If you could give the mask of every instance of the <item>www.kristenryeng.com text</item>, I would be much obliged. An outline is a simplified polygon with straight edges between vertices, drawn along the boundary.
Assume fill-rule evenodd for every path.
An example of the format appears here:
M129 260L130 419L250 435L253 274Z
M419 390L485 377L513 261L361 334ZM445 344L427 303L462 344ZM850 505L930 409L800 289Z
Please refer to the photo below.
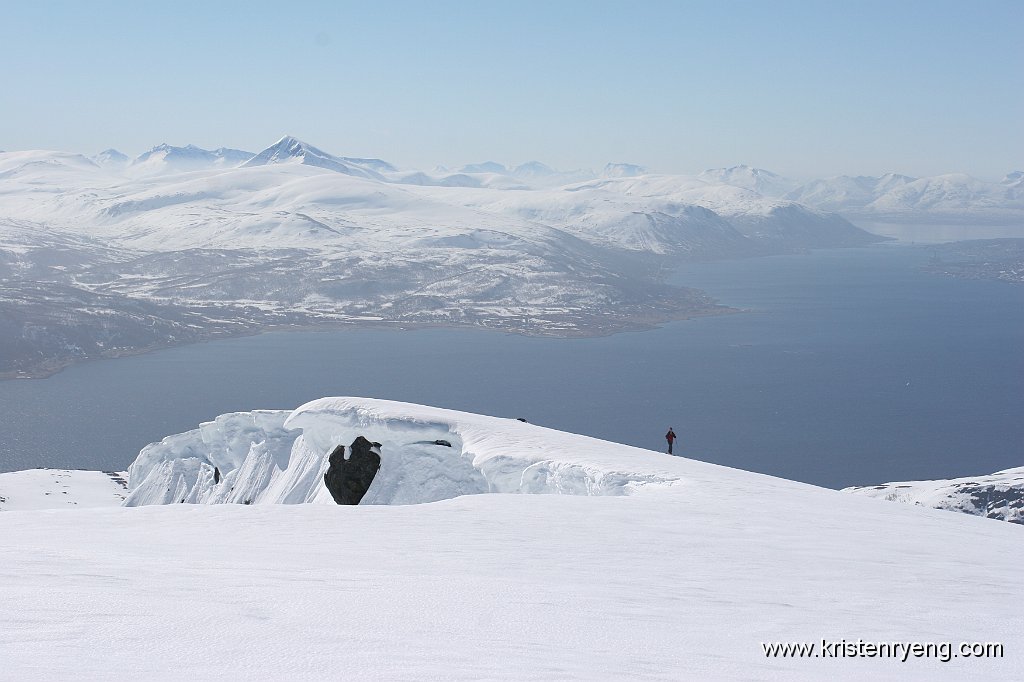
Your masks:
M912 658L928 658L948 662L956 658L1003 658L1005 649L1001 643L989 642L963 642L956 644L949 642L870 642L862 639L854 640L829 640L823 639L818 642L761 642L765 656L769 658L888 658L906 662Z

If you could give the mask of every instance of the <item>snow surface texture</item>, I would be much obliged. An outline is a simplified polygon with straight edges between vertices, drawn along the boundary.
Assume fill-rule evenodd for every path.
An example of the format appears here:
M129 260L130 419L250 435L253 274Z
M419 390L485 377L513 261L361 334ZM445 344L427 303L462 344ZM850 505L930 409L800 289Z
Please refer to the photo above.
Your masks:
M290 411L257 411L226 414L193 430L145 447L129 469L129 494L125 506L177 503L241 503L246 504L311 503L335 504L323 481L330 453L339 445L349 446L358 435L381 444L381 468L361 504L416 504L481 493L550 493L592 495L628 495L647 485L672 486L679 480L667 472L643 474L621 470L621 454L614 459L576 456L572 450L581 436L573 436L567 444L562 433L511 419L493 418L387 401L353 398L323 398ZM647 451L626 449L634 457L647 458ZM223 479L215 484L214 469L220 469Z
M178 442L183 458L237 458L247 440L294 426L317 452L357 428L374 429L397 444L444 434L462 439L461 452L484 467L512 458L521 475L528 462L543 462L543 470L589 471L585 479L615 473L628 495L468 495L420 505L188 505L0 513L4 547L0 588L0 676L17 681L76 679L171 679L560 680L865 680L1018 679L1024 648L1021 526L913 506L894 504L501 419L388 402L347 398L314 401L281 422L279 413L254 413L249 422L234 414L205 427L210 443L191 437ZM1003 658L909 658L766 658L762 642L816 642L1001 642ZM574 483L565 492L587 491Z
M874 486L847 488L843 491L892 501L954 511L1017 523L1024 524L1024 467L1018 467L983 476L943 480L895 482Z
M0 473L0 511L11 511L97 507L121 505L127 496L126 474L122 472L104 472L75 470L35 469L24 471Z

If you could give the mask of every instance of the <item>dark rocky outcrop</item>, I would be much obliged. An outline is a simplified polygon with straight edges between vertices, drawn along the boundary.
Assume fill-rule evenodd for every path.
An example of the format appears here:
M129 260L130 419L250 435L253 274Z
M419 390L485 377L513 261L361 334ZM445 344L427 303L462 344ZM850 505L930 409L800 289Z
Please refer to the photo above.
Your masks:
M324 483L337 503L343 505L357 505L365 495L380 467L381 458L373 449L381 447L379 443L372 443L362 436L358 436L349 448L349 457L345 459L345 445L339 445L331 454L329 459L330 465L324 476Z
M1011 487L1004 484L987 484L967 483L957 491L970 497L954 507L958 511L1007 521L1014 523L1024 524L1024 487Z

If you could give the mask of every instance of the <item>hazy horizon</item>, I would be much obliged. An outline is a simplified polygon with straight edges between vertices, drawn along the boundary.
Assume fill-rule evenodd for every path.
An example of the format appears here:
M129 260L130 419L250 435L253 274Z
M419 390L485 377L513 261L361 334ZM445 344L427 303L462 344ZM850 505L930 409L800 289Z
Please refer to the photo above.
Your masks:
M896 173L920 176L959 172L994 180L1024 166L1024 82L1020 70L1024 5L994 1L975 8L947 1L920 7L868 2L840 8L801 1L776 5L650 2L638 6L587 2L518 5L514 8L446 2L376 4L297 2L284 9L261 3L183 3L155 7L113 2L9 6L4 19L8 29L0 54L18 69L5 69L0 85L9 98L0 150L55 149L92 155L112 146L132 157L158 144L228 147L257 152L287 133L340 156L380 157L405 168L451 167L491 160L511 166L535 159L559 169L601 169L608 161L641 164L654 172L689 173L744 164L795 178Z

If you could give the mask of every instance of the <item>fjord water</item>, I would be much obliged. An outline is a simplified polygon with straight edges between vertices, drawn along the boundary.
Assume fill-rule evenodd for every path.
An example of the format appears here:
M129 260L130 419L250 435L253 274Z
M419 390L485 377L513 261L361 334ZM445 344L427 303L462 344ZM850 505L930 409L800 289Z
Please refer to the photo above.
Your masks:
M884 245L868 248L682 266L673 281L702 289L744 313L671 323L657 329L589 339L528 338L480 330L354 330L277 333L213 342L73 367L47 379L0 382L0 471L34 467L123 469L146 443L189 429L226 411L291 407L326 395L358 395L408 401L512 418L520 417L542 425L660 451L669 425L680 435L676 454L832 487L898 480L975 475L1024 464L1024 285L960 279L920 271L929 254L921 247Z

